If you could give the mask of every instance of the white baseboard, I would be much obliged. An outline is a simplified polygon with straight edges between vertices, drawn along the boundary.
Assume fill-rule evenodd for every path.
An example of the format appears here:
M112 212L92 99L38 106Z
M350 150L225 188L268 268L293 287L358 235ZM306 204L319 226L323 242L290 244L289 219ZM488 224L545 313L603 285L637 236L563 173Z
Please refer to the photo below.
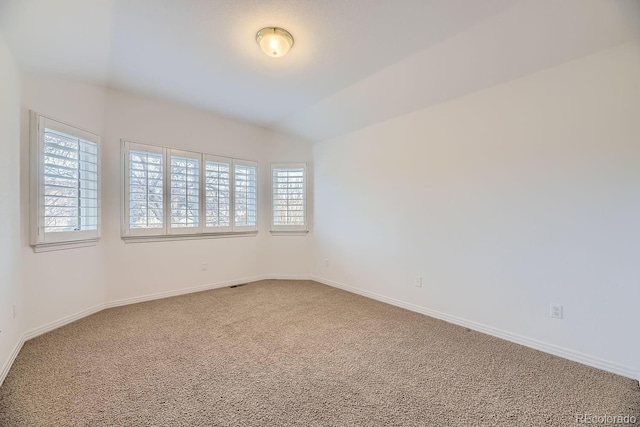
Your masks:
M311 275L290 275L272 274L268 274L264 276L264 279L275 280L313 280Z
M104 309L104 304L99 304L68 316L64 317L31 330L25 333L23 337L24 342L43 334L80 319L96 313Z
M266 276L255 276L251 277L202 285L188 288L184 288L176 290L162 292L135 297L128 298L111 301L104 304L104 308L111 308L126 305L149 301L198 292L225 287L264 280Z
M5 362L0 373L0 385L1 387L9 371L21 349L25 341L23 335L16 344L8 358Z
M105 304L98 304L98 305L91 307L71 315L67 316L33 329L23 334L18 341L9 357L3 366L2 371L0 371L0 386L2 385L19 352L26 341L53 330L100 311L105 308Z
M552 344L547 343L521 335L502 330L472 321L392 298L336 282L316 276L312 276L311 280L393 305L426 315L493 336L519 344L547 353L580 363L629 378L640 380L640 372L630 367L621 365L592 356Z

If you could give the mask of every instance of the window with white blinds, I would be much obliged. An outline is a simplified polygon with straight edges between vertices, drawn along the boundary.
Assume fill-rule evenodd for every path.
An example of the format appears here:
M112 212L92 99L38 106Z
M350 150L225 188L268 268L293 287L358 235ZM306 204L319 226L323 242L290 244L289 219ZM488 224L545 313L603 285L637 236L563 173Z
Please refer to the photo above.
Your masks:
M170 152L170 162L171 168L170 181L171 191L170 228L173 233L189 233L200 228L200 164L201 154L183 152L171 149Z
M306 164L272 164L271 168L272 210L272 231L307 231L306 208Z
M230 159L218 158L211 156L205 156L205 228L209 230L223 231L231 229L231 178L230 174L231 168L231 163Z
M134 230L159 229L164 229L164 158L162 150L150 150L146 147L142 146L137 149L131 149L128 158L128 201L129 227Z
M257 231L257 163L241 160L123 141L123 170L124 175L122 237L159 237L175 235L191 235L226 233L237 233Z
M32 112L32 192L31 196L33 221L31 243L34 247L56 244L84 241L96 241L99 237L99 212L100 208L99 195L99 136L47 118Z
M257 229L257 166L251 162L242 162L236 161L234 166L235 186L234 192L235 194L235 219L234 223L237 228L250 229Z

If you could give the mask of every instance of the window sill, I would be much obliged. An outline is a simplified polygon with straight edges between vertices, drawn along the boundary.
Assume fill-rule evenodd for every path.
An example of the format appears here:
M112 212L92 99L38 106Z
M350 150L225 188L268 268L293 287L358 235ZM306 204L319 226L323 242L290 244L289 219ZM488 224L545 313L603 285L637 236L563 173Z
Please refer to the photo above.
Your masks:
M96 246L99 240L100 239L92 239L90 240L77 241L69 242L62 242L42 244L32 245L33 251L36 253L56 251L63 250L81 248L85 247Z
M270 233L274 236L303 236L308 234L310 232L307 230L289 230L291 231L283 230L271 230Z
M256 231L251 231L249 232L233 232L219 233L183 235L167 235L145 236L123 236L122 239L126 244L133 243L159 242L172 241L190 240L211 239L229 238L242 237L255 237L259 233Z

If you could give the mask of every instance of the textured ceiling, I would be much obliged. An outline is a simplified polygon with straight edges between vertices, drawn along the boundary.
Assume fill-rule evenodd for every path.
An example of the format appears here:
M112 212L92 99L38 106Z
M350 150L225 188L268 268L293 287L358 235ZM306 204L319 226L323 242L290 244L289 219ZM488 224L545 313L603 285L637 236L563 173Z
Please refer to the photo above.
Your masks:
M301 135L310 141L323 139L524 75L638 36L640 2L635 0L322 0L0 0L0 30L25 72L57 74L84 81L172 99L229 116ZM295 37L295 46L285 58L273 59L263 54L253 39L258 29L271 25L287 28Z

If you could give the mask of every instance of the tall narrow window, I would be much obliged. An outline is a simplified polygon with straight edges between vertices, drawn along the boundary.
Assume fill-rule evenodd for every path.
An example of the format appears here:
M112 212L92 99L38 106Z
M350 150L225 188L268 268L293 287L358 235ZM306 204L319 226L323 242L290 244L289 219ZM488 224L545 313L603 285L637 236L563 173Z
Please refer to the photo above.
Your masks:
M205 155L205 229L208 231L215 231L219 232L231 230L231 174L231 159L219 158Z
M170 213L170 227L172 233L185 234L199 232L201 224L200 219L200 165L201 155L196 153L191 153L172 149L170 152L170 186L171 190L170 199L171 204Z
M235 184L234 189L235 203L234 230L239 231L250 231L257 230L257 167L257 163L237 160L234 163L234 178Z
M306 164L273 164L271 168L272 174L272 231L307 231L306 208Z
M99 238L99 144L100 138L96 135L32 113L32 174L32 192L33 228L31 242L34 246L96 240Z
M127 209L129 229L133 231L133 235L155 234L162 231L164 227L164 159L163 150L159 148L133 144L128 153L128 187L128 205Z

